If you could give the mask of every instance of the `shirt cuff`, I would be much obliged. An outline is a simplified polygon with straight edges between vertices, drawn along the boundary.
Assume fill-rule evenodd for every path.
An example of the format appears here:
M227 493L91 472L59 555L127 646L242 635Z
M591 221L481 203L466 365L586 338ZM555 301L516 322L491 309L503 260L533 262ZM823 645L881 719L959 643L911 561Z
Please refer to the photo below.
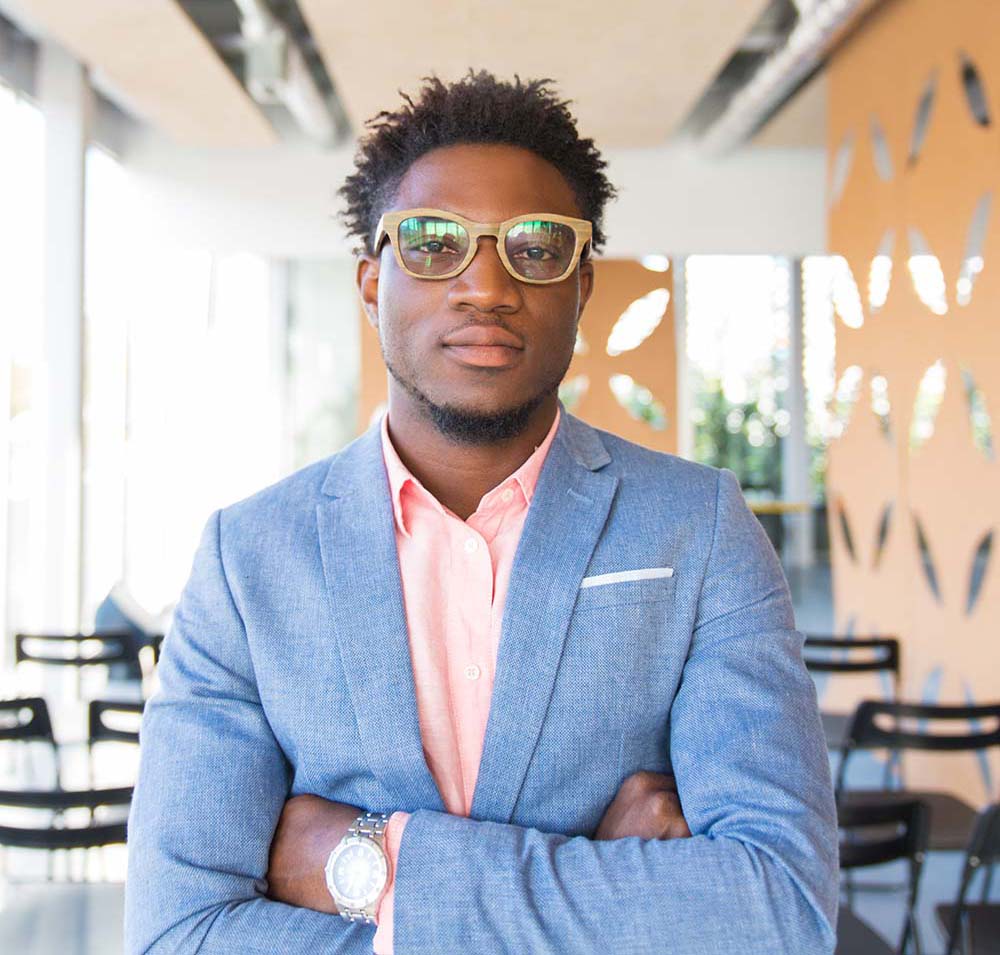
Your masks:
M375 919L377 927L373 940L373 955L393 955L393 917L394 889L396 866L403 830L410 813L398 811L391 814L384 831L384 846L389 864L389 879L386 890L376 908Z

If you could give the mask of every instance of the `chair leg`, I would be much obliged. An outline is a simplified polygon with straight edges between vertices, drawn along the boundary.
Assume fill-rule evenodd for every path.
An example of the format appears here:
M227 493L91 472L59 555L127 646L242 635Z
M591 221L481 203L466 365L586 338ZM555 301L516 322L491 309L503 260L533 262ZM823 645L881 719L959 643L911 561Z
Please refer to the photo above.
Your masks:
M61 759L61 754L57 743L54 740L51 745L52 747L55 775L55 788L60 791L63 789L62 782Z
M984 875L983 882L983 888L981 898L981 902L984 904L988 903L992 888L993 877L996 869L996 862L991 862Z
M915 955L922 955L922 946L920 940L919 927L915 911L911 916L912 922L912 931L914 950Z

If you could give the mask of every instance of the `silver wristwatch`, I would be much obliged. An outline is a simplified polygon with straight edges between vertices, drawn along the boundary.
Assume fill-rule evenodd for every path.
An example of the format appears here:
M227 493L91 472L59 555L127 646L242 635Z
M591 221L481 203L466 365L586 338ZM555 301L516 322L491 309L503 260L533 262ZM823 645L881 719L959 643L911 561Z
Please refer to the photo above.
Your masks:
M368 924L375 924L376 908L390 880L389 863L384 844L384 831L389 818L389 814L365 812L352 825L347 833L329 855L325 868L326 884L342 918L347 921L363 921Z

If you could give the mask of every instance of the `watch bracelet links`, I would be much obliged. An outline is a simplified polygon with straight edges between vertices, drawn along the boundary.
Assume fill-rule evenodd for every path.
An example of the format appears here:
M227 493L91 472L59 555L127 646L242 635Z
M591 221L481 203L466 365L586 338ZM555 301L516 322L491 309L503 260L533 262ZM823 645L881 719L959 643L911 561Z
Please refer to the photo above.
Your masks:
M379 844L385 853L384 834L390 815L382 813L365 812L352 824L348 831L348 835L360 835L379 839ZM337 913L346 921L377 925L375 918L357 910L350 910Z
M361 835L382 838L389 819L389 814L369 812L365 812L357 818L348 831L353 835Z

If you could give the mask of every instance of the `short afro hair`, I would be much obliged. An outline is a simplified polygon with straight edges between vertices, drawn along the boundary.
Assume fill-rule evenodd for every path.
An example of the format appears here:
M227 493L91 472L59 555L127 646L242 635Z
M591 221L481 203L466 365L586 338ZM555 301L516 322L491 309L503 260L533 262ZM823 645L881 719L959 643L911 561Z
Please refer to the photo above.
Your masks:
M573 191L584 218L592 221L592 251L599 252L605 240L602 225L604 205L618 193L602 171L607 165L591 139L579 137L575 119L566 107L571 100L559 101L546 84L554 81L547 77L522 83L517 73L514 83L502 81L486 70L470 70L461 80L446 85L435 75L420 78L425 82L416 101L399 89L406 104L393 112L382 110L364 124L370 131L361 139L355 158L355 170L336 193L344 199L347 207L339 215L349 234L361 241L355 253L373 253L374 231L380 215L391 202L407 170L418 158L436 148L471 143L515 145L530 150L556 167L563 175Z

